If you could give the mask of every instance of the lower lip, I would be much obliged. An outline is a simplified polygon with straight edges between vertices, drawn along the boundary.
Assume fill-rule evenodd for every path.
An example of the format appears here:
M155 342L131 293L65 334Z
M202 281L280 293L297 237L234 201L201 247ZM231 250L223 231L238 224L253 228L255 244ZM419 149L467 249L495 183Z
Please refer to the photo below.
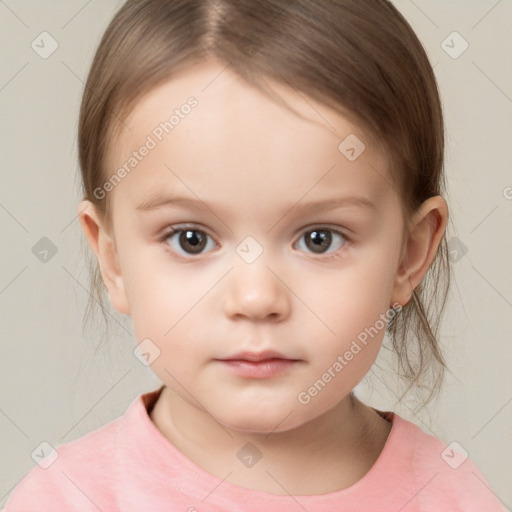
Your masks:
M254 378L270 378L281 374L287 371L298 361L285 359L269 359L255 362L244 360L217 360L221 363L230 371L241 377Z

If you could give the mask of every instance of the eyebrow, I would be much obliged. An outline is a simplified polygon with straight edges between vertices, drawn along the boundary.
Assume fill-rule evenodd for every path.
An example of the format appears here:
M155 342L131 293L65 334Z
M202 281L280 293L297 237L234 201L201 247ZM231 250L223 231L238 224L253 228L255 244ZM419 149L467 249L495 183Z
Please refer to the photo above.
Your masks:
M285 211L290 212L293 210L297 213L302 213L308 211L311 213L338 208L343 208L356 207L362 209L368 209L376 213L377 209L376 205L368 198L361 196L348 196L346 197L338 197L308 202L303 202L300 200L294 204L289 204L285 206ZM190 197L174 196L164 196L159 191L150 195L139 204L135 209L143 211L149 211L165 207L171 207L175 206L185 208L191 210L199 210L204 211L217 209L214 205L209 205L202 200Z

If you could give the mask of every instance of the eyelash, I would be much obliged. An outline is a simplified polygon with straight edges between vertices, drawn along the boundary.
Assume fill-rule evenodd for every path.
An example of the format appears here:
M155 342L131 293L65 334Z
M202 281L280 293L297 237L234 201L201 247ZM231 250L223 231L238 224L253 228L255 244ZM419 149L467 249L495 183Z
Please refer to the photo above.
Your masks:
M328 261L340 259L343 255L341 253L345 251L348 245L352 244L352 239L342 232L327 226L318 225L304 230L299 238L300 241L306 233L314 231L329 231L341 236L344 240L342 247L329 253L323 254L325 255L319 254L315 259L329 260ZM171 252L176 257L184 261L190 261L196 257L194 256L186 257L172 250L167 243L168 239L172 237L174 234L189 230L190 231L197 231L202 233L213 239L213 237L205 230L193 225L186 225L178 228L174 227L169 228L159 239L159 242L165 244L167 250Z

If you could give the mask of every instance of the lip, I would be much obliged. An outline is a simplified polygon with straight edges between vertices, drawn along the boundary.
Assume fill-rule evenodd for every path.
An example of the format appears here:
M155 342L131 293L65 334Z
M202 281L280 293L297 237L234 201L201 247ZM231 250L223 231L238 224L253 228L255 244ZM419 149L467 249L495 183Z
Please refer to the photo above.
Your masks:
M287 357L275 351L264 351L259 353L249 352L241 352L223 359L216 359L225 369L240 377L249 378L268 378L275 377L289 370L301 360L287 358Z
M293 360L278 352L273 350L267 350L260 352L255 352L245 351L234 354L225 358L219 359L223 361L236 360L243 360L245 361L256 362L273 359L289 360Z
M237 360L231 359L229 360L217 360L225 369L240 377L261 379L275 377L289 370L299 362L297 360L283 359L268 359L257 361Z

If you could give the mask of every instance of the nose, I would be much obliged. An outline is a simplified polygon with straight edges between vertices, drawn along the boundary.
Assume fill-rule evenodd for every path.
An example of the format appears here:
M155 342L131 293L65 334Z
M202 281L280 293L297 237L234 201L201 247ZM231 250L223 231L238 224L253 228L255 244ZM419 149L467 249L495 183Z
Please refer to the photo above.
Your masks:
M244 318L256 321L269 320L275 322L281 322L290 315L290 291L285 284L286 280L276 270L269 268L267 259L261 256L251 264L241 261L237 261L233 270L229 273L227 286L228 290L224 304L224 312L230 319Z

